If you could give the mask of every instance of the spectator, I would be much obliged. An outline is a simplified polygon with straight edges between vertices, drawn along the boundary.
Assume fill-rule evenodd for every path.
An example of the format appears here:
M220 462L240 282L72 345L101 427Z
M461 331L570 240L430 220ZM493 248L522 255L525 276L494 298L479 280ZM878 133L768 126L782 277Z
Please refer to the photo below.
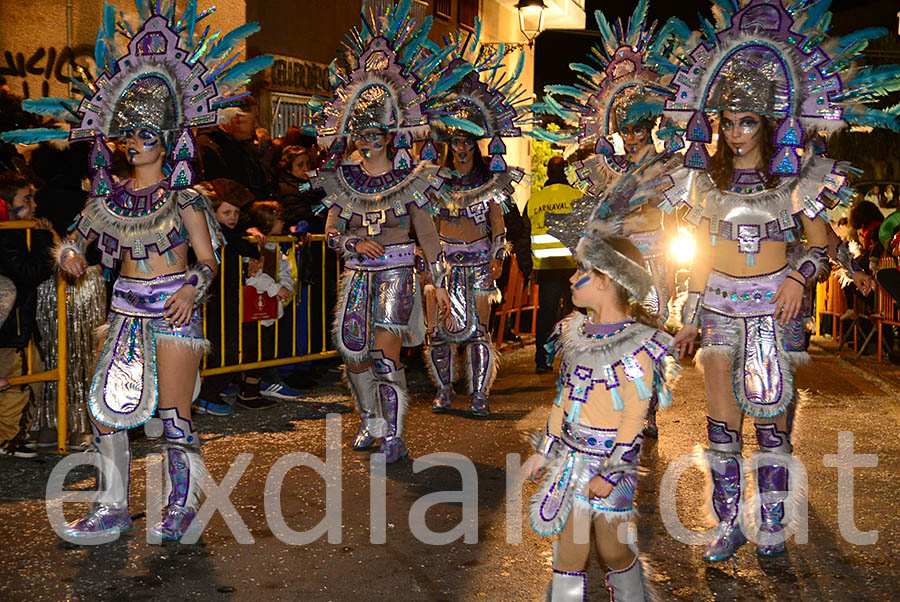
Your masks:
M293 319L294 305L287 303L294 294L295 286L290 260L280 249L278 243L261 241L261 257L259 261L249 260L247 285L253 286L259 293L278 298L277 318L282 319L286 309L290 311L289 319ZM272 400L297 400L301 394L282 382L276 369L246 371L240 384L240 392L237 403L247 409L259 409ZM244 344L255 342L260 348L260 357L264 360L289 354L288 349L292 348L290 337L292 333L290 328L281 328L277 341L275 337L274 320L263 320L260 340L256 340L256 328L245 328ZM283 235L284 226L280 205L274 201L257 201L249 207L248 212L251 222L265 237Z
M206 305L207 335L211 343L211 350L207 357L207 367L217 367L225 365L235 365L239 363L238 334L242 318L239 314L239 296L241 289L242 258L260 259L258 246L244 239L245 233L236 229L242 209L255 201L251 192L245 187L230 179L221 178L202 184L202 189L210 200L210 204L226 241L219 275L210 288L210 300ZM194 404L194 411L220 416L230 415L234 409L222 400L221 395L232 381L233 375L224 374L204 377L200 393ZM219 298L224 290L224 298ZM224 327L224 341L222 336Z
M220 111L221 119L220 125L199 135L197 141L202 168L205 179L210 181L219 178L232 179L249 189L256 199L274 198L276 190L274 177L258 157L253 139L258 123L257 102L249 96L247 102L239 107L231 107Z
M544 220L545 213L570 213L572 202L582 196L581 192L568 184L565 174L566 161L559 155L549 158L547 165L547 181L542 189L532 194L526 209L526 215L530 218L535 275L539 290L539 307L537 316L535 361L537 373L547 373L552 371L546 345L556 323L562 316L562 306L571 307L570 279L575 270L575 260L562 243L548 235Z
M315 211L319 206L324 195L323 190L310 188L308 173L316 166L307 148L300 146L289 146L284 149L279 167L279 202L281 206L283 221L296 232L324 234L325 216L316 215Z
M511 267L512 255L523 277L522 287L526 286L533 269L533 264L531 246L531 222L520 214L518 206L512 203L508 211L503 215L507 238L512 247L512 254L504 259L502 275L497 279L497 286L505 297ZM520 342L520 337L512 331L513 324L511 320L507 320L505 325L503 341ZM494 313L500 305L495 305L492 309Z
M31 358L26 357L31 339L37 335L36 320L37 286L54 275L50 254L53 242L50 221L40 218L32 233L30 250L24 230L0 231L0 273L13 281L17 290L16 299L10 316L0 328L0 374L7 377L26 374L29 358L33 371L40 371L42 364L35 345L31 346ZM35 457L35 452L23 445L32 421L35 401L40 392L40 384L12 386L0 392L0 454L21 457ZM0 176L0 197L6 200L11 220L31 220L35 219L34 187L25 177L13 172L8 172Z

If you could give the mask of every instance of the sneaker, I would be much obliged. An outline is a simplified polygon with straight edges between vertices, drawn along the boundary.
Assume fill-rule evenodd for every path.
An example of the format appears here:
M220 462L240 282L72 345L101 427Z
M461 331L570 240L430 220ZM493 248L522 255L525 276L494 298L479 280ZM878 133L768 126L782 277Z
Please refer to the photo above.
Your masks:
M19 446L11 450L4 448L0 448L0 455L21 458L35 458L39 454L34 450L27 448L24 444L20 444Z
M196 413L203 413L215 416L227 416L233 413L234 409L229 405L225 403L219 403L198 398L194 401L193 408Z
M260 384L260 394L264 397L272 399L293 401L301 399L301 393L298 391L289 387L283 383L267 383L263 381Z
M232 400L238 396L240 389L236 383L231 383L220 393L220 397L225 400Z
M548 365L536 364L535 374L545 374L549 373L553 371L552 365Z
M277 401L260 396L252 396L244 397L243 395L239 395L235 402L237 406L247 410L261 410L270 408L278 405Z

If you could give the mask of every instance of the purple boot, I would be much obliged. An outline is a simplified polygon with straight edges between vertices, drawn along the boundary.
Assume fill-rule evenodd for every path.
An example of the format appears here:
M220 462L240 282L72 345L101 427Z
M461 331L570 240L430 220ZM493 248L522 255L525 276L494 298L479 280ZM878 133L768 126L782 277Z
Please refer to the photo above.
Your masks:
M485 332L480 327L467 342L467 354L471 399L470 414L476 417L484 417L490 414L488 394L496 373L496 363L495 352L491 343Z
M432 411L439 412L449 409L452 401L456 395L453 385L455 366L455 344L449 343L437 327L429 335L429 345L425 351L426 363L433 381L437 388L437 392L431 407Z
M789 494L789 466L792 450L788 434L778 430L774 424L756 424L756 433L761 452L755 459L757 495L760 496L760 528L756 553L763 556L771 556L783 554L786 549L785 541L786 537L784 525L785 517L785 502Z
M704 551L703 558L708 562L719 562L731 558L739 547L747 541L741 526L743 464L741 455L742 443L739 431L728 428L727 424L708 417L709 448L706 453L706 458L710 468L712 483L712 503L714 512L719 523L715 529L713 540Z
M199 451L200 440L191 421L178 415L177 409L159 409L159 415L164 425L164 432L166 440L164 455L166 486L164 497L166 504L162 521L149 529L150 535L166 540L180 540L192 523L203 497L203 481L207 476L206 469Z
M408 408L408 401L405 372L402 368L398 368L391 359L383 356L379 350L372 352L378 397L381 403L385 424L385 431L379 451L384 454L386 463L393 463L408 456L408 451L405 445L405 419Z

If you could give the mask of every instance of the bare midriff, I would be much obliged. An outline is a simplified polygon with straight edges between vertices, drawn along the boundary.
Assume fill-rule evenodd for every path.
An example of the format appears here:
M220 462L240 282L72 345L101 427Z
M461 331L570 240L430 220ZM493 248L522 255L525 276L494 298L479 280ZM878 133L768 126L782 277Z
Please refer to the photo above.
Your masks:
M738 242L730 240L719 238L713 250L713 261L712 266L714 270L736 277L749 277L773 273L786 265L786 242L760 241L760 252L755 255L755 265L747 265L747 255L739 251ZM707 222L703 221L701 228L707 227Z

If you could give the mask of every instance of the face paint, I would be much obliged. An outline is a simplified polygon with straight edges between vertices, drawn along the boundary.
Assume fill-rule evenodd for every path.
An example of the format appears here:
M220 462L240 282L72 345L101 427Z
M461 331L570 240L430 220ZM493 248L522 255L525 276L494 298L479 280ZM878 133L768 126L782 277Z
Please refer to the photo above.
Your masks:
M130 131L124 132L125 139L126 153L130 163L137 165L150 164L157 160L162 150L161 139L160 134L150 127L143 126Z
M576 289L582 288L584 286L591 280L591 274L588 273L583 276L578 280L577 280L573 286Z
M720 131L726 142L736 156L748 156L758 149L762 130L762 121L759 116L749 112L737 113L730 111L724 111L721 116Z

